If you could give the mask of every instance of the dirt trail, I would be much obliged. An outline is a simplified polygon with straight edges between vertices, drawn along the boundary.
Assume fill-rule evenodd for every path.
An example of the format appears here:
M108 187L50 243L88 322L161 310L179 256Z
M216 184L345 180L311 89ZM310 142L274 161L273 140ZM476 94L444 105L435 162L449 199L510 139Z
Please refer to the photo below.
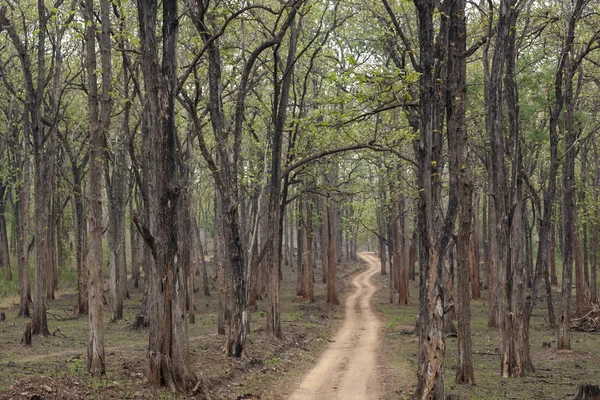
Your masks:
M304 379L297 390L291 395L290 400L336 399L378 399L380 394L376 373L376 359L378 343L378 337L381 324L371 308L370 300L377 288L370 282L370 278L380 272L380 260L372 253L359 253L360 257L368 263L368 268L353 279L354 291L347 299L345 303L345 315L343 325L317 364Z

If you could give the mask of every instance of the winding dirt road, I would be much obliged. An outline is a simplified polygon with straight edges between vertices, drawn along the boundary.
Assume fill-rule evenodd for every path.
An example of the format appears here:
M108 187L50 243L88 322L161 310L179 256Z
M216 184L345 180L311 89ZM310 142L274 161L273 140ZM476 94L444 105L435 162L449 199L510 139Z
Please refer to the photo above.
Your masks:
M352 281L355 289L345 302L345 315L343 325L317 364L303 380L298 389L291 396L289 400L345 399L378 399L380 393L376 373L376 363L379 331L381 324L371 308L370 300L377 288L370 282L370 278L380 272L380 260L372 253L359 253L360 257L368 264L367 270L356 276Z

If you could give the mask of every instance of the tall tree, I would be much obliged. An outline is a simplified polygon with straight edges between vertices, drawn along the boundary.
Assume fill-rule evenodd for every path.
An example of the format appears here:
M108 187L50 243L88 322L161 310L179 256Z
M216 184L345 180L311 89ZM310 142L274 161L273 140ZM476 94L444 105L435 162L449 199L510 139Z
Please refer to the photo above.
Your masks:
M146 211L149 219L145 225L140 224L140 230L152 252L154 264L149 272L152 276L149 297L152 301L148 354L149 363L148 376L149 384L157 386L167 386L173 389L190 390L196 383L196 378L189 365L189 349L185 308L185 277L178 250L178 229L177 210L180 185L177 167L175 109L175 101L177 93L177 42L179 27L178 0L167 0L162 2L162 21L158 22L158 0L138 0L138 17L142 56L142 68L145 92L142 129L145 139L142 146L146 157L146 179L142 188ZM156 30L157 25L162 27L162 42L160 45ZM159 57L161 47L163 56Z
M448 81L447 106L447 120L448 142L451 172L458 177L460 211L457 244L457 308L458 330L458 364L455 379L457 383L475 384L472 356L472 349L470 323L469 271L469 255L472 242L470 238L472 234L472 199L473 193L471 176L467 158L468 144L465 120L465 108L467 92L466 75L466 39L467 35L465 11L466 7L466 0L458 0L452 3L450 10L449 34ZM478 223L475 215L474 224ZM477 243L476 251L480 250ZM475 268L479 268L478 261Z
M442 287L442 274L439 249L436 244L433 222L434 218L432 176L432 158L434 119L436 115L434 93L434 23L433 19L434 3L426 0L415 0L419 25L418 31L419 45L420 88L419 93L420 117L418 151L419 179L419 201L418 224L420 242L419 251L420 276L419 313L419 357L417 375L417 396L423 399L445 399L444 376L444 364L445 344L443 335L444 325L444 295Z
M576 227L575 169L576 143L578 136L578 130L575 125L575 103L574 78L581 63L592 47L589 43L584 51L578 51L575 47L575 31L577 23L581 18L585 8L589 4L589 0L577 0L570 8L570 14L567 33L562 50L559 67L560 75L556 75L556 88L561 87L561 97L556 99L557 104L554 108L558 108L558 101L564 102L565 113L564 118L565 161L563 167L563 192L562 213L564 249L563 254L563 274L561 294L562 302L558 323L558 341L557 345L559 349L570 349L570 330L572 279L574 251L574 244L573 240Z
M88 194L89 205L88 222L88 232L89 244L86 263L89 273L88 294L88 322L89 326L88 345L88 369L91 375L95 377L105 374L105 367L103 305L103 287L102 268L103 264L102 235L102 155L104 136L109 128L112 104L111 96L112 78L110 27L110 2L106 0L101 0L100 5L101 28L99 45L101 56L102 86L101 94L98 93L98 74L96 54L96 34L95 9L93 0L86 0L85 5L84 18L86 22L86 69L88 77L88 97L89 131L90 142L89 147L89 156L90 164Z

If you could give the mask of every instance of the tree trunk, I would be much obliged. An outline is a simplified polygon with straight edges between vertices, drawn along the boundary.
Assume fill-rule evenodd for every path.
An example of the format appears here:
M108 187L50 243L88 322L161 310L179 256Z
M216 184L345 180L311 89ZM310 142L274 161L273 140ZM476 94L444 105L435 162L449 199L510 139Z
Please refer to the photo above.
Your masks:
M189 349L185 308L185 278L178 247L178 198L181 190L177 168L176 147L175 100L177 93L177 61L178 9L176 0L165 0L162 4L162 64L159 64L159 45L156 33L158 4L157 0L144 1L140 0L137 5L142 54L142 69L146 93L142 131L146 131L147 137L143 142L143 148L147 157L147 185L143 188L149 217L148 225L141 228L142 232L152 251L154 263L150 293L150 299L153 304L149 337L148 356L149 361L148 382L155 386L166 386L184 391L191 390L198 381L189 365Z
M381 266L380 275L387 275L386 264L387 261L384 237L386 236L385 231L385 224L383 215L383 205L378 205L376 211L377 215L378 237L378 254L380 258L381 262Z
M196 237L196 241L198 248L198 256L201 267L202 272L203 286L203 292L205 296L210 297L209 280L208 272L207 268L206 257L203 244L197 220L194 220L194 224L193 228L195 232Z
M340 303L337 296L336 279L336 230L334 225L335 221L335 214L332 208L330 199L326 199L325 208L324 212L326 220L324 223L326 223L327 253L328 266L327 267L328 274L327 281L327 291L326 302L330 304L339 305Z
M589 305L585 304L585 291L586 293L583 269L584 269L581 254L581 248L579 236L578 221L578 215L577 204L575 204L573 230L573 248L575 271L576 281L575 279L576 293L576 302L575 307L576 311L576 315L580 316L585 314L589 309Z
M105 176L108 200L108 242L110 254L109 269L110 273L109 284L111 296L111 314L110 321L115 322L123 318L123 302L127 295L126 247L125 242L126 229L125 225L127 181L126 183L127 143L128 135L123 135L113 142L113 154L112 177L110 171L108 150L105 150Z
M489 265L488 314L488 328L499 328L499 320L500 304L499 293L500 278L498 264L498 249L496 228L496 215L493 197L488 195L489 212L488 216L489 236L489 250L490 256L489 261Z
M469 270L469 259L472 258L475 271L479 271L478 199L474 210L472 209L473 191L467 156L468 152L468 136L465 123L465 108L467 92L466 88L466 57L464 53L466 49L466 21L465 14L466 0L457 0L450 9L448 79L447 118L448 141L451 172L458 175L459 226L456 246L457 254L457 302L458 336L458 362L455 381L459 383L475 384L474 378L470 322L470 299L468 290ZM475 273L473 277L477 284L476 288L479 292L479 274ZM471 252L474 256L470 257Z
M216 190L215 197L215 232L214 236L215 256L214 258L218 291L218 322L217 331L218 335L225 335L225 326L228 322L229 316L227 296L228 291L226 287L228 281L225 278L225 265L226 259L224 253L223 225L222 208L222 203L220 200L220 193Z
M103 261L102 238L102 155L104 144L104 136L109 127L111 108L111 78L110 5L108 0L101 0L101 29L100 40L102 75L102 92L99 96L98 89L96 50L96 25L94 21L94 1L86 0L84 15L86 23L86 66L88 77L88 95L89 135L90 139L89 150L90 169L88 178L89 184L88 188L89 208L88 232L89 244L86 265L89 272L88 289L89 294L88 305L88 320L89 330L87 351L88 355L88 370L94 378L105 374L105 367L103 305L103 286L102 271Z
M302 270L303 274L302 279L302 294L303 298L308 300L314 303L313 275L312 272L311 254L312 236L313 236L311 226L311 214L308 202L308 200L302 200L302 233L303 237L302 244Z
M600 400L600 385L584 384L579 384L576 392L573 397L570 398L570 400Z
M328 273L327 269L329 264L328 259L329 246L328 245L328 233L327 202L326 198L321 197L319 201L321 205L321 209L320 212L321 216L320 221L320 237L321 241L320 245L321 253L322 277L322 283L326 283Z
M5 272L5 277L7 281L12 281L12 276L10 258L10 252L8 243L8 239L6 221L5 214L6 210L5 201L5 194L6 186L0 182L0 269L4 268Z
M25 150L23 156L23 174L21 187L17 195L17 212L15 216L17 220L16 222L17 232L19 287L20 298L19 307L19 317L30 317L29 301L31 301L29 263L30 225L30 159L28 149L27 140L24 140ZM29 120L25 116L24 121Z
M132 220L129 227L130 239L131 265L132 280L134 281L133 286L135 289L139 288L140 272L140 255L140 237L134 224ZM133 218L133 205L132 207L133 200L131 200L130 207L130 218Z
M551 228L550 251L550 266L551 284L554 286L558 286L558 281L556 267L556 228L554 223Z
M34 144L34 152L35 174L34 182L35 192L35 206L34 210L35 228L35 258L33 310L32 321L32 333L35 335L49 335L47 320L45 300L46 291L45 287L48 283L46 279L48 260L48 243L49 230L47 229L49 222L49 218L47 205L50 198L48 179L49 172L45 162L42 138L36 138ZM38 134L43 136L43 131ZM40 126L37 130L42 130Z
M489 290L490 286L490 257L491 259L490 251L488 227L489 227L488 212L488 205L489 201L487 196L484 196L483 200L482 221L482 231L483 243L484 257L483 261L484 281L484 289ZM491 298L488 291L488 302Z
M434 25L433 20L434 4L427 0L415 0L418 18L418 32L420 48L420 127L418 149L419 179L419 200L418 227L420 240L419 259L421 278L419 301L420 306L418 326L419 336L419 353L416 396L423 399L441 400L445 398L444 377L444 366L445 344L443 335L444 327L444 295L441 282L442 275L439 250L434 239L433 223L432 174L432 157L434 114L434 78L433 74L434 60Z
M573 260L575 224L575 171L576 143L577 135L574 124L574 115L572 71L571 61L567 61L565 68L565 90L564 101L566 110L565 117L565 161L563 167L563 236L564 240L563 263L563 274L561 294L562 302L558 323L558 341L557 346L559 350L571 348L570 338L571 299L572 289L572 278Z
M416 279L416 266L419 249L418 251L419 241L418 231L415 227L411 236L411 239L409 253L409 274L410 280L415 281Z
M409 305L410 301L409 272L408 262L409 264L409 254L408 219L406 213L406 197L402 196L400 200L400 208L401 214L399 217L399 234L401 237L401 250L400 248L402 262L399 267L399 304Z
M472 226L470 251L471 255L470 259L471 263L471 281L472 299L481 299L480 267L479 238L479 224L478 220L479 202L479 196L476 195L475 203L472 209Z
M598 228L594 229L592 233L591 252L591 269L590 274L591 278L590 289L590 302L593 304L597 304L598 300L597 291L597 276L598 254Z

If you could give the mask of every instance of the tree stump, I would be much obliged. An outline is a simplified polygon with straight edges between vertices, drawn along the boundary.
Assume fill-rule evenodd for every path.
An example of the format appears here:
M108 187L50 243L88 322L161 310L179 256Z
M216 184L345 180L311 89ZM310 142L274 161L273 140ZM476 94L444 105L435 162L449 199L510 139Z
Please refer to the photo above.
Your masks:
M0 312L0 321L4 321L6 318L6 316L4 312Z
M446 396L446 400L460 400L460 396L457 394L449 394Z
M21 339L21 345L24 346L28 346L32 345L32 326L31 322L27 322L25 326L25 330Z
M575 394L570 400L600 400L600 385L584 384L579 384L577 388L577 392Z
M138 314L137 316L136 314L135 320L132 326L132 329L135 330L141 330L145 328L147 326L144 315L140 314Z

